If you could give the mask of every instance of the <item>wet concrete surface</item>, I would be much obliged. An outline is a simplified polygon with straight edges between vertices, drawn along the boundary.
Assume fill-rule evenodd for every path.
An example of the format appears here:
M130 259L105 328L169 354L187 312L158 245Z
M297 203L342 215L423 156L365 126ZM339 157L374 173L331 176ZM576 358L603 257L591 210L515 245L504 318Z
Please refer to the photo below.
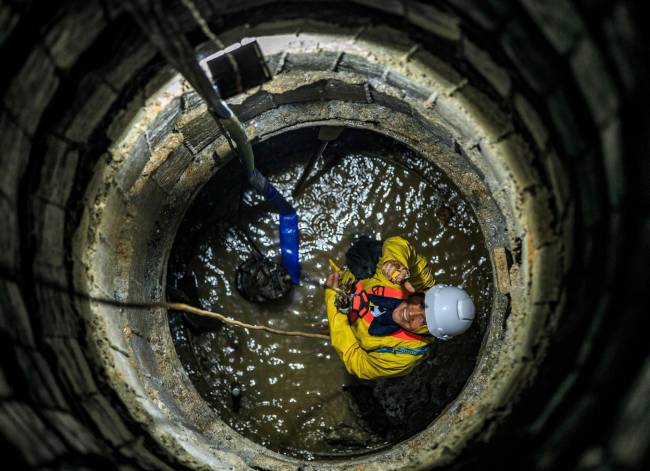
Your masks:
M281 336L231 327L214 321L170 313L170 326L179 357L195 386L226 423L244 436L275 451L306 459L319 459L365 453L407 438L427 426L459 392L473 369L485 330L491 305L492 276L487 250L472 210L453 185L432 163L396 142L373 132L346 129L340 138L328 146L303 191L296 199L288 197L308 161L319 148L317 127L287 133L255 146L258 167L295 206L299 215L301 260L305 282L292 290L287 300L265 304L250 304L235 290L235 268L253 253L252 241L266 257L279 261L278 221L270 207L243 185L242 166L235 159L227 163L199 194L180 227L169 264L167 284L175 288L167 296L184 296L186 301L248 323L265 324L276 328L327 333L327 326L321 284L328 271L327 260L329 256L341 264L354 234L366 234L379 239L402 234L432 263L437 282L464 286L477 305L477 320L466 334L447 342L437 342L425 363L408 376L365 383L350 376L327 341Z

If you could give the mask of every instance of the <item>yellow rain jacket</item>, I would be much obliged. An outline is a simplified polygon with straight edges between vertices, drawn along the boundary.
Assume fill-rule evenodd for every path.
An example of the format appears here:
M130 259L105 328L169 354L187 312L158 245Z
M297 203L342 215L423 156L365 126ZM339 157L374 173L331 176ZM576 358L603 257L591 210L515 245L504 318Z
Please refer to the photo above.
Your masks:
M325 288L325 300L332 345L350 373L362 379L376 379L382 377L402 376L408 373L428 355L427 351L418 354L402 353L406 351L417 352L425 348L433 341L433 337L416 335L401 329L393 335L377 336L369 334L369 322L373 314L368 314L362 319L357 319L351 326L346 315L338 311L335 305L336 291ZM432 287L435 282L426 259L418 255L410 243L401 237L390 237L384 242L381 256L374 275L370 278L361 281L364 290L369 291L374 287L383 286L395 289L403 289L400 285L390 281L381 272L381 267L386 261L397 260L410 270L409 280L417 292L424 291ZM340 279L345 280L355 277L346 269ZM428 334L428 329L424 326L415 334ZM377 349L394 351L376 352Z

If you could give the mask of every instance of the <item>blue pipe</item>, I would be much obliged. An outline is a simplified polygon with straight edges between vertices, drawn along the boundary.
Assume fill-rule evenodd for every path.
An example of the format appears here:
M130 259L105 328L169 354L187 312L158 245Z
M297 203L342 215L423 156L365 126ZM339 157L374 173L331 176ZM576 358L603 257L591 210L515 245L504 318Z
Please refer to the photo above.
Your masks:
M280 214L280 243L282 259L282 264L288 272L294 285L300 285L300 273L301 269L299 261L299 240L298 217L295 211L290 214Z
M279 191L269 182L270 181L255 168L249 175L249 182L254 189L276 208L279 214L280 234L280 244L282 263L289 274L294 285L300 284L299 242L298 217L296 212Z

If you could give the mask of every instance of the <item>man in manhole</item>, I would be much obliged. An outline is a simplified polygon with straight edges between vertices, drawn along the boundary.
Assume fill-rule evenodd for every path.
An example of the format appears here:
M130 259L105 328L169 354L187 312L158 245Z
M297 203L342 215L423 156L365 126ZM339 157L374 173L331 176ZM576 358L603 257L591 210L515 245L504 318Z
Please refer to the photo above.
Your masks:
M411 244L402 237L391 237L382 242L363 236L357 238L346 254L347 269L341 270L330 260L333 271L326 279L325 300L332 345L350 373L364 380L406 375L426 358L431 344L435 339L446 340L464 332L471 326L475 312L474 304L467 293L459 287L436 284L427 260L417 253Z

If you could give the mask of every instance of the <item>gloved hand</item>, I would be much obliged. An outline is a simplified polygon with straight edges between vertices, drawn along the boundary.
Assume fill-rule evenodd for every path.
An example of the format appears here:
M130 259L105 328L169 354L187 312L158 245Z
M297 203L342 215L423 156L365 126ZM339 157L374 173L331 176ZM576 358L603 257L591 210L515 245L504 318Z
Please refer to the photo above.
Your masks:
M407 281L410 275L409 271L403 264L396 260L387 260L382 266L382 274L389 280L394 283L403 285L404 289L411 293L415 293L415 290L411 283Z
M331 272L327 277L325 282L325 286L328 288L333 289L335 290L339 288L339 283L341 275L340 272Z
M404 282L408 278L410 274L407 268L403 264L398 261L394 260L387 260L382 266L382 274L389 280L394 283L400 284Z

